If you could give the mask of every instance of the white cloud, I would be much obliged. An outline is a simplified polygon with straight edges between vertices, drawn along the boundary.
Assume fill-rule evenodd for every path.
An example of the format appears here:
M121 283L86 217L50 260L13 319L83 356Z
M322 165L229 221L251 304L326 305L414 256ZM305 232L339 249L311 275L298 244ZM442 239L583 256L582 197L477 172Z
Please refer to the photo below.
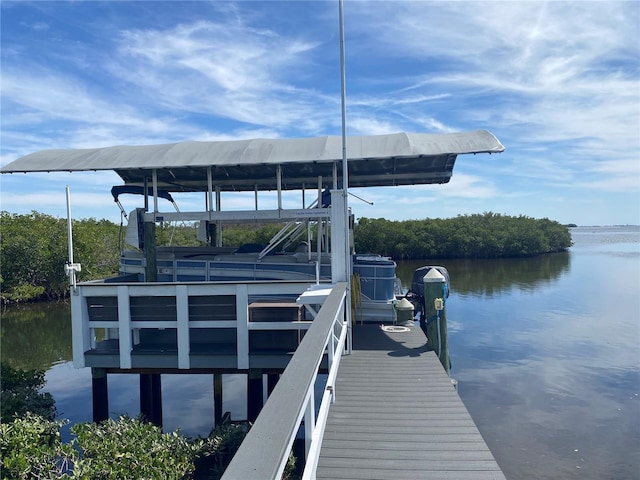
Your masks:
M566 209L586 197L609 208L590 208L590 212L615 212L615 223L632 223L637 211L626 207L637 199L640 137L640 93L638 89L638 29L640 8L636 2L377 2L348 2L345 6L347 62L347 126L350 134L376 134L403 131L445 132L488 128L507 146L505 154L458 159L451 183L441 186L426 186L424 191L399 189L375 191L375 207L361 207L392 219L407 213L386 206L417 202L429 207L437 197L439 212L517 209L544 213L559 208L542 200L562 189ZM137 2L102 4L74 3L74 21L60 22L70 4L59 4L53 17L51 9L15 4L3 8L7 27L3 30L2 73L2 164L37 149L171 142L186 139L212 140L340 134L337 9L325 3L289 4L286 9L272 3L167 3L151 17ZM2 203L15 206L27 185L14 176L3 177ZM94 10L108 9L108 21L95 22ZM95 190L120 182L104 182L98 173ZM54 177L28 176L35 183L48 182ZM94 198L85 199L95 213ZM614 220L607 214L600 222ZM129 14L143 12L139 19Z
M498 192L491 182L485 178L461 173L454 175L450 182L439 187L438 195L442 195L450 197L459 197L471 199L486 198L490 198L496 196Z
M358 116L353 115L349 117L347 124L348 134L363 135L375 135L386 134L390 132L398 132L402 130L393 125L389 122L378 120L374 118Z
M197 112L224 117L255 125L288 126L300 122L311 126L318 114L312 103L324 101L323 96L307 88L301 88L292 83L291 75L303 76L305 68L312 68L309 60L317 43L285 36L273 31L255 29L240 23L197 21L190 24L182 24L166 30L130 30L123 32L119 42L117 56L108 67L117 77L135 86L138 91L155 98L165 106L187 112Z
M413 90L416 96L423 95L433 98L445 94L452 97L445 105L458 103L456 125L448 118L450 111L431 103L424 108L429 114L406 111L404 115L427 129L435 131L459 130L461 120L483 122L492 128L506 131L501 136L507 146L507 155L518 154L512 147L514 140L529 149L535 145L549 144L547 163L559 166L563 177L581 175L576 159L597 163L628 155L630 149L637 151L640 121L637 60L640 56L638 40L638 6L628 2L460 2L439 3L419 2L370 3L351 6L368 19L353 26L357 43L365 41L368 49L374 41L378 57L395 57L413 65L414 78L404 77L404 82L413 82L396 91ZM527 164L518 164L513 170L534 172ZM553 154L555 142L562 142L563 153Z
M142 120L137 118L132 109L122 105L114 106L108 101L103 100L88 92L85 86L72 77L61 75L46 69L38 69L27 71L10 69L3 70L2 83L2 95L11 102L28 108L52 119L62 119L80 122L91 122L99 118L100 122L105 123L123 124L133 126L143 124ZM14 123L16 118L10 118Z

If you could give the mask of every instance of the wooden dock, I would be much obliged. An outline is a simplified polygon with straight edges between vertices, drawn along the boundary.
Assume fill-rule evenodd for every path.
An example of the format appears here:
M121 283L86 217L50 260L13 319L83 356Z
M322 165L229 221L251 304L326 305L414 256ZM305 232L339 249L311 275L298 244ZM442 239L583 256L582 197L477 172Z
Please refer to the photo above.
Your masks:
M377 325L357 325L353 337L353 354L343 357L338 372L335 403L331 406L323 439L317 471L317 478L341 480L358 479L376 480L427 479L505 479L503 474L434 352L428 351L424 335L418 326L412 326L408 332L386 332Z

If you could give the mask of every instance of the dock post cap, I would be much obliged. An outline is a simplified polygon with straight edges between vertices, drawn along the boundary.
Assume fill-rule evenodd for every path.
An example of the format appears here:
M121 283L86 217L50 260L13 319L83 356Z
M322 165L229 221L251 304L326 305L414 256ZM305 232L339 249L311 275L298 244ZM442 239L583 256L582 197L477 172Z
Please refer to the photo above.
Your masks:
M423 282L426 283L434 283L438 282L442 283L447 282L445 278L437 269L433 268L429 270L429 271L423 278Z
M397 310L413 310L414 308L410 301L405 298L407 297L403 297L395 306Z

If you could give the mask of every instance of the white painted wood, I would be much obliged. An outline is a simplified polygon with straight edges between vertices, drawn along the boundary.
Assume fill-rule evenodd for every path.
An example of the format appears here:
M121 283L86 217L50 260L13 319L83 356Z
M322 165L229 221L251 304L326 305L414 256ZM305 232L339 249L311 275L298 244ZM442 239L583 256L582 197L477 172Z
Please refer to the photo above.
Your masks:
M75 368L81 368L85 366L84 352L89 350L91 344L89 331L89 342L87 343L87 336L85 332L90 330L88 323L88 313L86 305L86 299L82 294L81 289L77 289L75 294L71 295L72 340L73 362Z
M305 430L305 455L307 459L309 457L309 453L312 443L314 431L316 426L315 409L315 400L314 389L310 389L308 392L308 397L306 400L306 407L304 416Z
M143 215L145 221L153 222L159 214L166 221L172 222L175 221L235 221L258 220L263 222L272 221L295 220L301 218L330 218L330 208L315 208L313 209L296 209L235 211L222 211L208 212L204 211L190 212L169 212L147 213Z
M312 400L319 367L328 342L333 341L334 323L344 324L343 311L346 293L346 283L341 283L335 286L334 291L330 294L281 377L258 418L225 473L222 479L280 479L302 419L306 414L309 419L305 418L305 436L311 442L305 446L308 452L314 451L314 439L322 437L315 432L308 432L306 428L318 428L320 422L312 420L312 414L315 410ZM343 340L336 349L335 356L342 354ZM330 403L331 394L322 397ZM340 362L335 360L332 363L336 369ZM320 404L320 411L327 408ZM329 377L335 379L335 375L330 373ZM326 384L332 389L332 385Z
M280 331L291 330L308 330L313 322L303 321L305 322L250 322L247 328L251 331L255 331L276 330Z
M342 190L335 190L331 192L331 201L332 205L331 212L331 261L332 283L347 281L347 273L349 268L347 264L346 237L348 233L348 221L345 215L345 199Z
M190 329L209 328L231 328L235 329L238 323L234 320L232 321L191 321L189 324Z
M248 307L248 289L246 284L237 284L236 289L237 339L237 369L249 369L249 331L248 326L249 322Z
M131 321L129 295L129 286L125 285L117 286L118 296L118 319L119 341L120 364L120 368L124 369L128 369L132 368L132 361L131 357L132 345Z
M190 369L190 332L189 315L188 294L187 285L176 285L176 303L177 325L178 369Z

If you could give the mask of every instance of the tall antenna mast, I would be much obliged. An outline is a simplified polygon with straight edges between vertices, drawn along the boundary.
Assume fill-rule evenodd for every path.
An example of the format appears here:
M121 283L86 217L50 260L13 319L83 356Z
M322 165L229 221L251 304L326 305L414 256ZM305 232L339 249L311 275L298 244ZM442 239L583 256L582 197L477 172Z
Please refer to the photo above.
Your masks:
M68 262L64 265L65 273L69 278L71 289L73 294L77 294L76 279L76 274L81 271L81 265L78 263L74 263L73 248L71 205L69 185L66 188L67 214L67 225L68 247Z
M352 285L352 264L350 252L350 239L348 197L348 173L347 150L346 119L346 88L345 55L344 23L343 8L343 0L339 0L340 42L341 78L341 96L342 118L342 150L343 184L344 224L342 227L344 230L344 257L345 279L347 284L345 313L347 324L347 344L346 349L350 352L352 348L352 323L351 319Z
M344 15L343 14L343 0L339 0L340 45L341 84L341 99L342 121L342 151L343 185L345 232L345 258L346 278L349 290L350 288L351 267L350 252L349 225L348 192L348 172L347 149L346 120L346 84L345 61Z
M342 119L342 152L343 174L343 189L346 203L346 199L348 191L348 176L347 153L346 122L346 84L345 61L345 50L344 27L343 4L343 0L339 0L340 41L340 55L341 77L341 97Z

